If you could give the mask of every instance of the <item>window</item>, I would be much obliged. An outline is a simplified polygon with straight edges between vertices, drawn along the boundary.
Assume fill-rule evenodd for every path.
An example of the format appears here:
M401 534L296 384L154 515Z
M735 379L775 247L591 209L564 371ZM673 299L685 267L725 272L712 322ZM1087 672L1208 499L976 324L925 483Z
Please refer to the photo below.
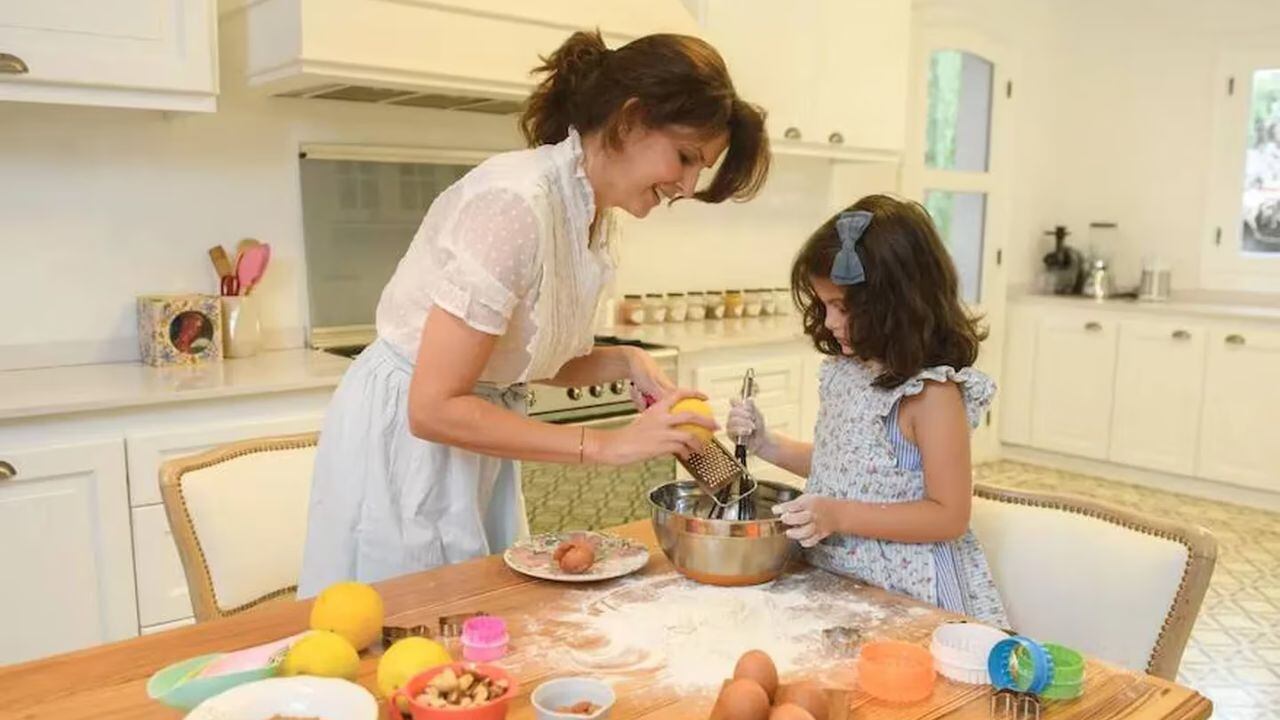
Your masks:
M1245 253L1280 254L1280 67L1256 70L1252 75L1247 117L1242 222L1240 228L1240 250Z

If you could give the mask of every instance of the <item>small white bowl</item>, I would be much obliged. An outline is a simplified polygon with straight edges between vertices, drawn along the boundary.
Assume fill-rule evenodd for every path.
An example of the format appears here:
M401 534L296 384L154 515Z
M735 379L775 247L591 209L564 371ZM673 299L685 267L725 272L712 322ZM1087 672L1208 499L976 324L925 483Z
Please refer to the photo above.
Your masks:
M610 686L599 680L583 677L570 677L551 680L543 683L534 690L531 699L537 720L602 720L609 717L612 708L616 701L616 695ZM588 701L600 707L596 712L588 715L556 712L556 708L573 705L582 701Z
M378 707L373 696L362 686L345 680L304 676L272 678L237 686L203 702L187 715L186 720L265 720L278 715L296 717L316 718L320 720L379 720Z

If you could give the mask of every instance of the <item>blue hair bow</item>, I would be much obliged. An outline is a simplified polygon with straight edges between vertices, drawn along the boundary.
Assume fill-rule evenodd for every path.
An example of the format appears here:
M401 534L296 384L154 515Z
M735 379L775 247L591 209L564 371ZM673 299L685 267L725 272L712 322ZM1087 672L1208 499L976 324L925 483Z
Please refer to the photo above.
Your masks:
M845 286L861 284L866 278L864 266L856 252L856 246L873 219L872 213L865 211L848 211L838 214L836 221L836 231L841 243L841 247L834 260L831 272L831 281L837 285Z

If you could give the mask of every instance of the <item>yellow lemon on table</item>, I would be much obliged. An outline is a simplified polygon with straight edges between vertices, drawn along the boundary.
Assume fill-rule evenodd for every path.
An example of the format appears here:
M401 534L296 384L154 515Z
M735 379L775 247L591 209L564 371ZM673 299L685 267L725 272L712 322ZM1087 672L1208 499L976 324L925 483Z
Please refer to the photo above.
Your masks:
M698 398L685 398L675 403L671 409L671 414L676 414L688 412L704 416L709 419L714 419L711 408L707 402ZM705 444L711 439L713 432L703 426L690 424L684 424L676 427L692 434Z
M357 582L339 582L328 587L319 594L311 610L310 629L332 631L342 636L358 651L365 649L380 637L384 614L383 602L379 594L369 585Z
M413 677L425 670L452 662L452 658L446 648L438 642L422 637L408 637L397 641L388 648L379 661L377 671L377 688L382 697L389 697Z
M327 631L312 631L295 643L287 652L278 671L281 676L308 675L323 677L343 678L355 681L359 667L359 656L354 647L340 635Z

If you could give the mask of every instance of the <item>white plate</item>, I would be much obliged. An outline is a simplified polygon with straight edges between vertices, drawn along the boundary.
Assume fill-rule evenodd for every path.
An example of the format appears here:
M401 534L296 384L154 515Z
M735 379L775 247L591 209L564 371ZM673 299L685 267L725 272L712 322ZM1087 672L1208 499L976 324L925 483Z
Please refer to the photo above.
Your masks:
M346 680L303 676L270 678L238 686L204 701L186 716L186 720L268 720L277 715L296 717L317 718L321 720L378 720L378 706L374 698L365 688Z
M643 568L649 560L649 550L643 543L612 535L587 531L542 534L519 541L504 553L504 560L509 567L524 574L542 579L566 582L593 582L625 576ZM561 542L573 538L585 538L595 546L596 560L586 573L571 574L561 571L553 556L556 548Z

